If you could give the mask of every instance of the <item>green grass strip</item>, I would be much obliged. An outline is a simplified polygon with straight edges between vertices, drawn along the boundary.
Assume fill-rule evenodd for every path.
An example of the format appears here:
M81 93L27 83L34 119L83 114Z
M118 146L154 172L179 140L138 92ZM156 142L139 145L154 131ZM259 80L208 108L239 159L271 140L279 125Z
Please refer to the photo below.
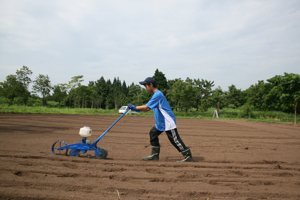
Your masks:
M65 114L88 115L119 115L118 110L112 109L108 110L104 109L78 108L58 108L38 106L30 106L14 105L10 106L4 105L0 105L0 113L11 113L44 114ZM220 111L220 119L245 120L253 121L258 122L279 123L294 122L294 115L290 113L286 113L277 111L253 111L248 115L240 115L244 111L241 109L231 109L225 108ZM213 119L213 114L215 109L211 108L206 111L194 111L188 112L178 111L174 111L176 118L201 119ZM151 111L149 112L141 112L138 116L153 116L153 112ZM300 119L298 119L296 123L300 123Z

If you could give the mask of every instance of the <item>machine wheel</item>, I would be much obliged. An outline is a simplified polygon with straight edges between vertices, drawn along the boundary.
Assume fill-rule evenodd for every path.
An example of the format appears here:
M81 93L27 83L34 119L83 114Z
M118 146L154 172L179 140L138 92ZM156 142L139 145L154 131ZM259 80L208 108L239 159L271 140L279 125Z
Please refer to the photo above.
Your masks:
M74 157L78 157L80 154L80 150L74 149L72 149L69 154L70 156Z
M52 146L52 153L55 155L67 155L68 149L58 150L58 149L67 145L67 143L63 141L58 140L58 141L55 142Z
M101 148L98 147L99 150L101 154L99 155L96 151L95 153L95 157L99 159L105 159L107 157L108 153L108 152L105 148L99 147Z

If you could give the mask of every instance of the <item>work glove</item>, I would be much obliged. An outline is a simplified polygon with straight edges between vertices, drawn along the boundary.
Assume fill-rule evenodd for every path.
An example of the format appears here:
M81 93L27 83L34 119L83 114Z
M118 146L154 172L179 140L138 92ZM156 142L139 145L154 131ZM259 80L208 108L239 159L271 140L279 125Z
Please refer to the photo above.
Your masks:
M141 111L136 109L136 108L137 107L132 104L130 102L128 105L128 108L137 112L139 112Z

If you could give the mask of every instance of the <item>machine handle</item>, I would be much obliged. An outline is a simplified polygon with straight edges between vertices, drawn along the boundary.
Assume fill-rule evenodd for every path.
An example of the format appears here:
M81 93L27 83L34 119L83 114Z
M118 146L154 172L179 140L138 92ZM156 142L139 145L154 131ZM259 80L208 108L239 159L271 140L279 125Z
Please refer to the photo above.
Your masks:
M100 137L91 145L96 145L105 135L120 119L130 110L128 107L127 110L113 123Z

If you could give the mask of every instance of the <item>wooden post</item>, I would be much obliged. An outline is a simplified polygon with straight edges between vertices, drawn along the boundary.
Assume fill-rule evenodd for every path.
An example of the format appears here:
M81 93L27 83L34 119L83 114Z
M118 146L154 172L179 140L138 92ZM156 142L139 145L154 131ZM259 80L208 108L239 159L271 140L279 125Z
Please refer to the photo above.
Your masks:
M220 116L219 111L219 101L217 104L217 110L218 116Z

